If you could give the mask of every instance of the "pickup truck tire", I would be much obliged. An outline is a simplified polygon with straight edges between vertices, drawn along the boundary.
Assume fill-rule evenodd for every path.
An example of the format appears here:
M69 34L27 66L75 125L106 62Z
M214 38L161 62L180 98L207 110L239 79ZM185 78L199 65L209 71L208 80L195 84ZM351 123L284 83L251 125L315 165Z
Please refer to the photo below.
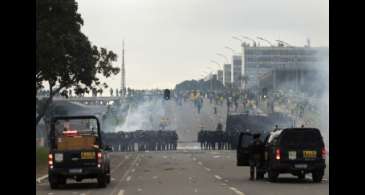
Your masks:
M59 187L59 182L58 177L53 175L49 175L49 180L50 188L53 189L58 189Z
M107 179L107 184L109 184L111 180L111 177L110 170L109 168L106 174L106 178L107 176L106 181Z
M318 170L313 172L312 173L312 178L314 183L318 183L321 182L324 174L324 171L322 170Z
M279 173L275 171L269 170L268 173L268 177L270 182L275 182L277 180Z
M101 188L105 188L107 184L107 178L106 174L103 174L97 177L98 186Z

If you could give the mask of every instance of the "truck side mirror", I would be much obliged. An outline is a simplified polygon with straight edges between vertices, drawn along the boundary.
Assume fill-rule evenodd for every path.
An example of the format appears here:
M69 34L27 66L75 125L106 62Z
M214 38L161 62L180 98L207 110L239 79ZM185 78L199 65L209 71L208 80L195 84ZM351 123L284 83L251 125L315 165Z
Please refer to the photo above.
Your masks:
M112 151L112 149L110 145L107 145L103 148L107 151Z

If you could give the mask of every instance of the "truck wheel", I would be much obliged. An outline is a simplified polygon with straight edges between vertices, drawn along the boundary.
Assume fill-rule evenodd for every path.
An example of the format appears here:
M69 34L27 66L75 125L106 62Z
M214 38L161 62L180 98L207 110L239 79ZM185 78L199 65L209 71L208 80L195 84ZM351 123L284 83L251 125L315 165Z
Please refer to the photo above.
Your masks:
M50 188L53 189L57 189L59 186L58 181L56 176L49 175L49 180Z
M109 168L106 174L106 178L107 182L108 185L110 183L111 179L110 169Z
M268 170L268 175L269 181L274 182L277 180L279 173L275 171L270 170L269 172Z
M324 174L324 171L322 170L318 170L320 171L316 171L312 172L312 178L314 183L318 183L321 182Z
M101 188L105 188L107 183L107 178L105 174L101 175L97 177L98 186Z

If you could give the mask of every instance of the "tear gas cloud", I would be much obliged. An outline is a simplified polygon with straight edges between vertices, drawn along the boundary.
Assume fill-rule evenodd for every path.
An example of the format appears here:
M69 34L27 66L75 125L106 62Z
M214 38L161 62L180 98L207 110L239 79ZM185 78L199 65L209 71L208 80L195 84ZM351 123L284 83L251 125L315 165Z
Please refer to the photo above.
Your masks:
M167 116L166 115L165 102L159 98L153 97L155 98L145 98L141 100L134 102L128 102L127 104L117 108L119 113L109 117L118 117L123 120L118 124L112 125L108 127L109 131L117 132L118 131L124 131L126 132L140 130L158 130L160 126L161 119Z

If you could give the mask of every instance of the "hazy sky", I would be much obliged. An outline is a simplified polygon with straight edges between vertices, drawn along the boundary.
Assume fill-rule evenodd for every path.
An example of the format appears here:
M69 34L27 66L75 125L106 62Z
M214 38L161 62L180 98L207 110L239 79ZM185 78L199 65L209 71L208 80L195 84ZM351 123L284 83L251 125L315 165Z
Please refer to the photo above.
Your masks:
M222 53L229 57L233 53L223 47L228 46L240 52L240 43L231 37L237 35L245 35L253 38L261 36L273 42L279 38L293 45L302 46L306 43L306 38L310 38L312 46L329 46L329 6L327 0L76 0L79 4L79 12L84 20L83 32L87 35L92 43L114 51L118 54L118 61L113 65L120 66L121 62L122 40L125 39L126 82L128 87L137 88L172 88L181 81L200 78L204 72L209 72L209 67L215 70L219 67L209 61L213 60L223 63L225 59L215 54ZM120 88L120 74L105 81L113 88Z

